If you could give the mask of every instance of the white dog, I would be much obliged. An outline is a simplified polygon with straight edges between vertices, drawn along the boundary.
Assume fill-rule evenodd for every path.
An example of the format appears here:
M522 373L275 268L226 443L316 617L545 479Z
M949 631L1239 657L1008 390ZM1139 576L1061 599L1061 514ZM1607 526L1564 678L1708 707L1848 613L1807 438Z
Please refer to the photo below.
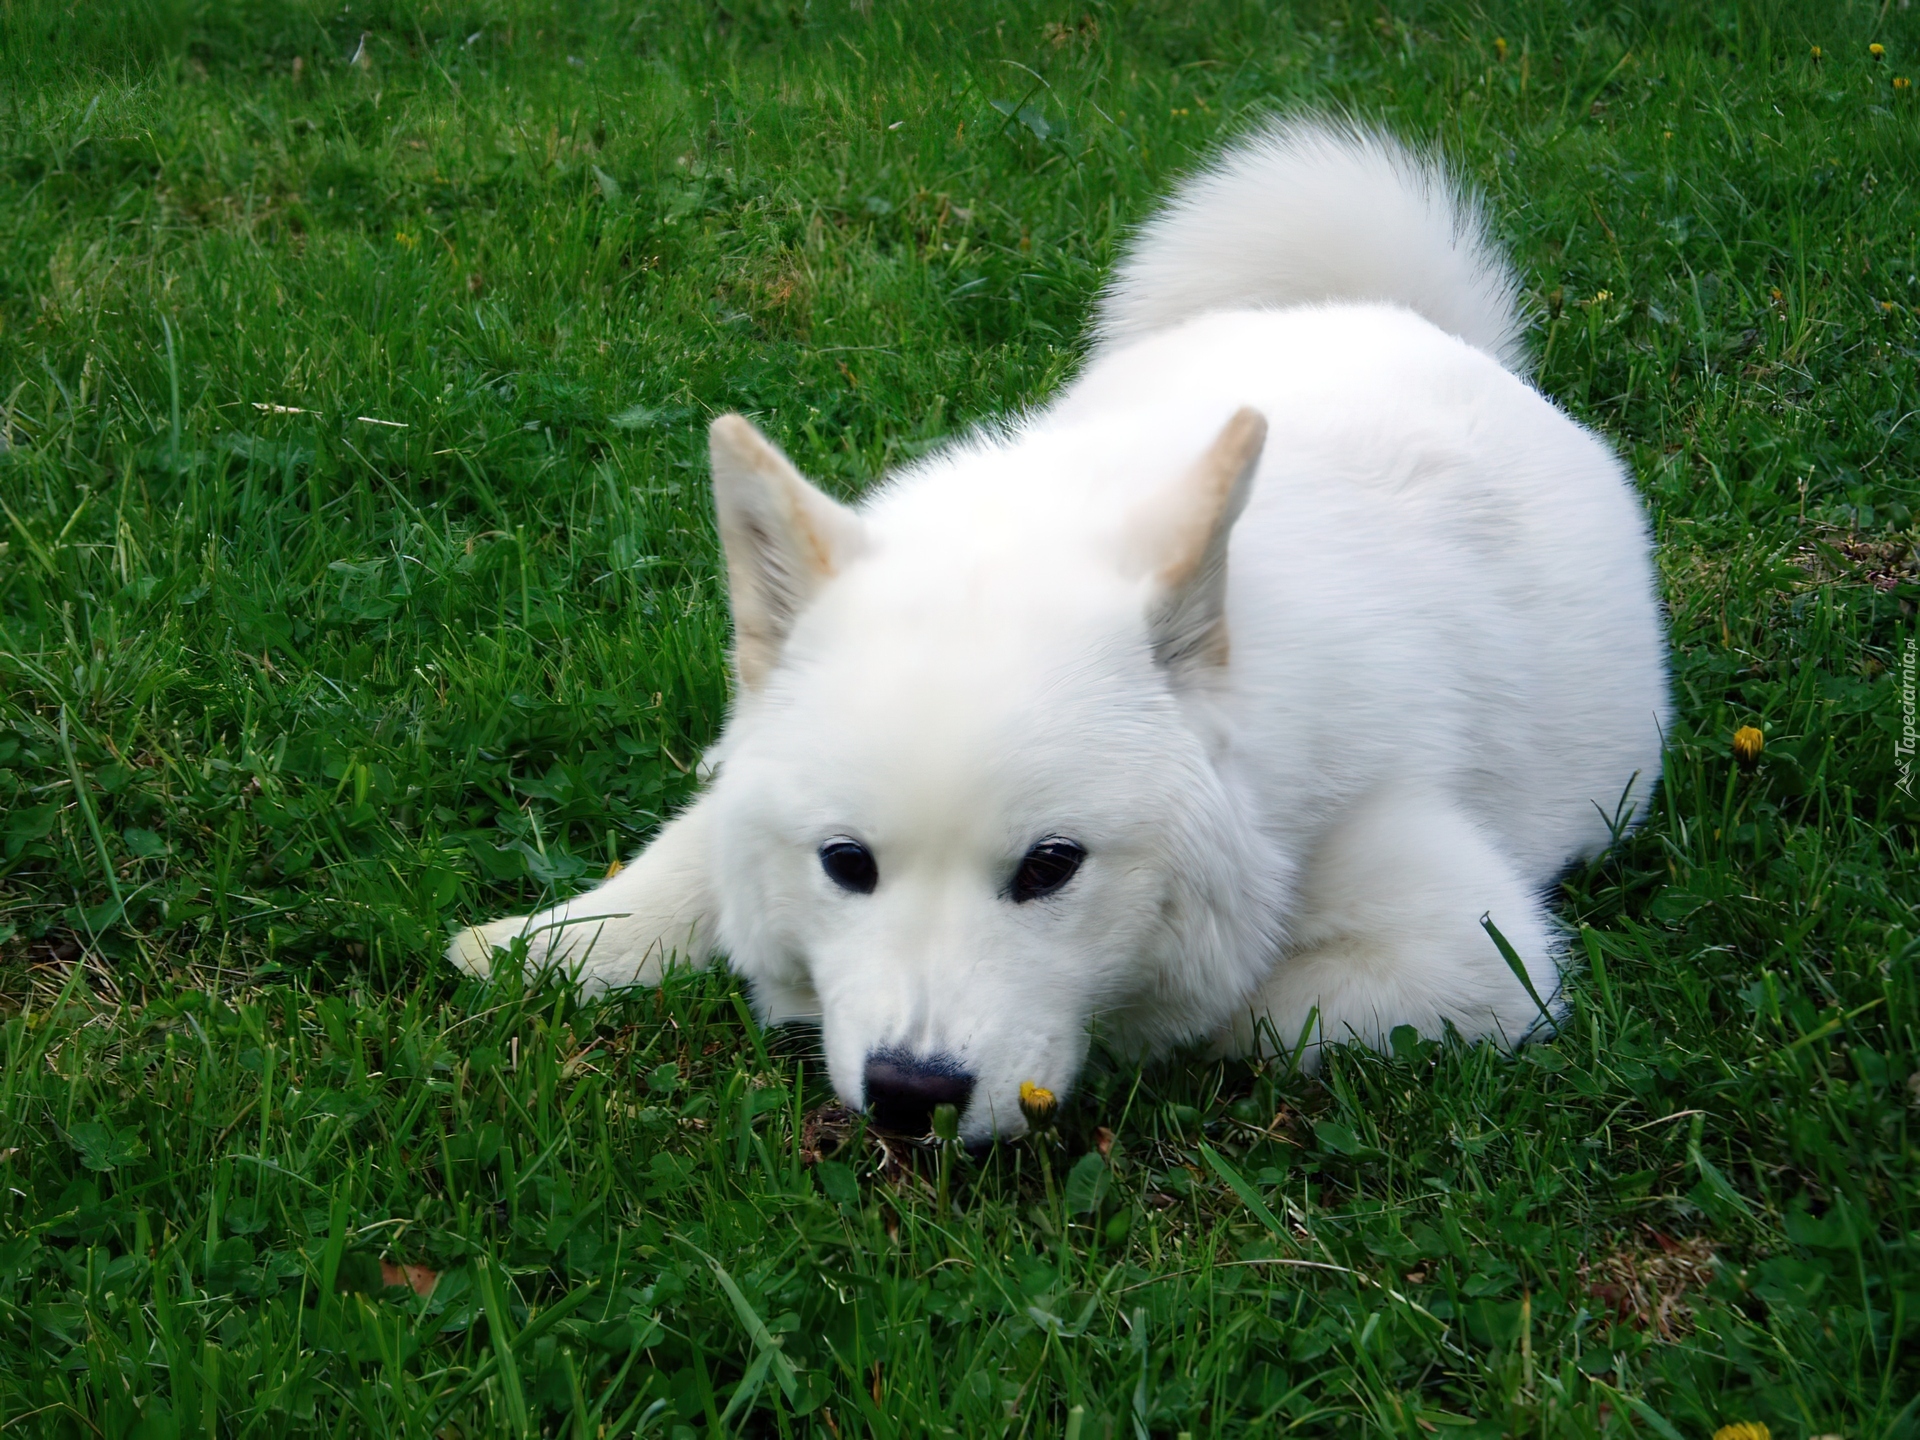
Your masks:
M738 691L707 788L622 873L553 910L461 932L451 958L482 975L516 937L593 988L654 983L666 963L727 955L766 1021L818 1021L838 1095L891 1125L923 1132L935 1104L957 1104L968 1142L1022 1132L1021 1082L1067 1091L1096 1030L1124 1054L1207 1040L1228 1051L1351 1040L1380 1045L1396 1025L1512 1044L1543 1018L1482 921L1490 916L1551 1008L1565 948L1544 901L1558 874L1641 813L1657 778L1668 697L1647 525L1623 465L1525 380L1517 281L1474 205L1437 166L1383 136L1316 121L1277 124L1228 152L1144 227L1101 301L1097 349L1083 376L1042 412L958 441L846 508L812 487L746 419L724 415L711 426L713 485L731 592Z

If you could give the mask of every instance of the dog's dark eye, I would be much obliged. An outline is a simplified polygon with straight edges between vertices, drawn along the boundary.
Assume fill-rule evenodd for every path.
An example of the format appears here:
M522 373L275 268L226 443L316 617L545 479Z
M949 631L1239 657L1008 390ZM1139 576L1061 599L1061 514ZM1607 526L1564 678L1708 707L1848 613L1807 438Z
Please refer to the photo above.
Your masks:
M876 888L878 877L877 865L870 851L860 843L849 839L835 839L824 844L818 853L825 873L840 887L852 893L869 894Z
M1022 860L1010 886L1010 896L1017 904L1051 895L1071 880L1085 857L1085 850L1073 841L1061 838L1051 838L1035 844Z

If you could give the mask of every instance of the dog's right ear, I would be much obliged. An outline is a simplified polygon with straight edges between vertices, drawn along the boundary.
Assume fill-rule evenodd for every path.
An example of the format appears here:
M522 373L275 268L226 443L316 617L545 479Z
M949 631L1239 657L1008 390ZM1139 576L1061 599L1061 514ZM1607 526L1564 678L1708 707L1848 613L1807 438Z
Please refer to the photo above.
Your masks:
M1123 544L1123 564L1128 574L1150 576L1155 585L1147 618L1156 661L1175 675L1188 675L1224 665L1229 654L1225 607L1228 542L1232 528L1246 504L1266 438L1267 423L1257 410L1242 407L1229 420L1210 446L1180 477L1140 505L1129 518Z
M757 689L774 663L796 617L827 580L864 548L864 525L855 513L814 488L773 444L743 417L730 413L715 420L710 429L712 476L719 530L726 559L734 627L734 661L742 685Z

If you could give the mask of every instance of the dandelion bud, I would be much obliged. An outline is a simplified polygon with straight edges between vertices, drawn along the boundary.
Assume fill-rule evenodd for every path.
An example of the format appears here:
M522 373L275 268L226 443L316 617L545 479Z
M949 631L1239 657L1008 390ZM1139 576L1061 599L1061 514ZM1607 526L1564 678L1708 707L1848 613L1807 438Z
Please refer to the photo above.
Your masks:
M1744 726L1736 730L1732 738L1732 747L1735 758L1743 768L1750 769L1756 764L1764 746L1764 736L1761 730L1752 726Z
M956 1142L958 1135L958 1124L959 1112L956 1106L949 1104L935 1106L932 1117L932 1132L945 1144L951 1146Z
M1052 1119L1057 1103L1055 1095L1049 1090L1031 1081L1022 1081L1019 1093L1019 1106L1030 1127L1036 1130L1042 1128Z

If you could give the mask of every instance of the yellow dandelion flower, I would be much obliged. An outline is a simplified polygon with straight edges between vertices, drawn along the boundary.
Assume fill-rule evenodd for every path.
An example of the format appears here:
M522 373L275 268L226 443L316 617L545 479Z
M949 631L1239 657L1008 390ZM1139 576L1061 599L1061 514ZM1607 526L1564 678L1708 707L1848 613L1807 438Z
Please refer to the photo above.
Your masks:
M1713 1440L1771 1440L1771 1434L1768 1426L1760 1422L1738 1422L1721 1427L1714 1432Z
M1894 77L1892 84L1894 91L1904 91L1908 89L1910 85L1908 78L1904 77Z
M1610 290L1603 289L1596 292L1591 303L1598 304L1606 303L1614 297Z
M415 248L419 242L417 236L404 231L398 231L395 235L396 243L409 250Z
M1820 61L1823 55L1822 47L1815 45L1811 47L1811 59L1816 62Z
M1764 736L1761 730L1753 726L1743 726L1736 730L1732 738L1732 748L1736 759L1743 768L1751 768L1757 761L1764 747Z
M1030 1080L1022 1082L1019 1092L1019 1106L1030 1127L1037 1129L1045 1125L1051 1118L1056 1108L1057 1102L1054 1093Z
M1885 48L1883 44L1876 42L1869 44L1869 52L1876 60L1884 58Z
M1502 37L1496 37L1493 42L1497 59L1502 62L1506 61L1508 49L1508 42Z

